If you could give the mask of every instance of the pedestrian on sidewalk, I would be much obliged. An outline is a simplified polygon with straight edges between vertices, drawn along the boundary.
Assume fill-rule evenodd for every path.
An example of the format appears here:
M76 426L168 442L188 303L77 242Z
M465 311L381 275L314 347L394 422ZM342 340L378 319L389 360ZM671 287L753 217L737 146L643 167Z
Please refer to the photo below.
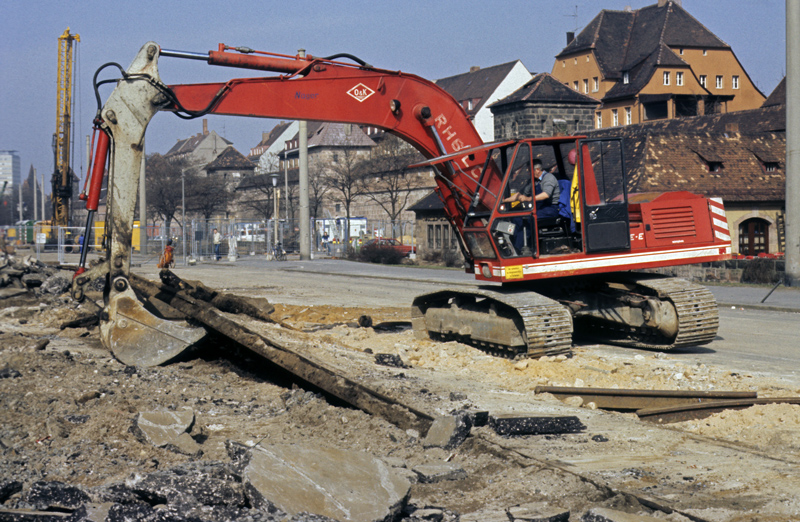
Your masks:
M157 267L162 269L174 267L174 248L172 245L173 242L172 239L168 239L164 250L157 265Z
M216 227L214 228L212 233L213 241L214 253L216 261L219 261L221 258L220 250L220 246L222 239L221 235Z

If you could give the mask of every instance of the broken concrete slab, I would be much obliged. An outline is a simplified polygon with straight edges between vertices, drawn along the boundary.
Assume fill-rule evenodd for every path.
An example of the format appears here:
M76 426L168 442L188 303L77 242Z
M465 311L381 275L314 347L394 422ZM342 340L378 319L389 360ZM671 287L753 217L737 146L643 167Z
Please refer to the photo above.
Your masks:
M17 480L4 478L5 479L0 479L0 504L3 504L9 498L13 495L21 491L23 486L22 482Z
M291 515L305 511L343 521L370 522L387 520L398 514L410 491L410 483L379 459L367 453L331 448L310 447L299 445L273 445L266 447L260 445L252 448L252 454L243 474L244 484L256 491L279 509Z
M544 414L502 414L490 416L489 423L496 433L500 435L526 435L579 433L586 428L577 416L548 415Z
M459 415L436 417L433 422L423 442L423 447L440 447L446 449L452 449L457 447L464 442L469 435L471 430L472 424L471 418L465 414L459 414Z
M450 463L443 463L439 464L430 464L417 466L411 469L419 476L420 483L434 483L444 481L454 481L466 479L467 477L465 470L456 464Z
M8 287L0 289L0 299L5 299L15 297L24 294L28 293L28 290L23 288L17 288Z
M66 511L73 510L90 501L89 495L79 487L67 484L57 481L41 481L33 483L23 497L24 502L28 504L37 510L51 510Z
M559 506L546 502L532 502L515 506L509 507L507 511L511 522L569 522L570 511Z
M189 433L195 422L194 412L187 408L182 410L172 411L158 411L140 412L134 422L134 432L143 440L158 447L164 447L171 446L179 450L186 449L189 454L194 454L200 449L192 438L193 447L185 438L191 439ZM185 451L177 451L183 453Z
M461 514L459 521L462 522L509 522L508 514L503 510L489 508L475 512L465 514Z
M580 522L654 522L663 519L658 519L653 517L633 514L606 508L592 508L583 515Z

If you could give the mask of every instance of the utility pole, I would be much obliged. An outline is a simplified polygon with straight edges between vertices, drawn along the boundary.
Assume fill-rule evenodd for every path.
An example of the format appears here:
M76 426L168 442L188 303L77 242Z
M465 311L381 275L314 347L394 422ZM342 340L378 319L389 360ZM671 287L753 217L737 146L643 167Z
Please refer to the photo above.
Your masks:
M42 173L41 180L40 188L41 190L41 211L42 221L46 220L45 205L45 198L44 177L44 173Z
M37 183L36 174L36 170L37 169L33 168L32 184L33 202L33 218L34 222L39 221L38 216L37 193L36 187Z
M145 169L146 165L144 146L143 145L142 157L140 169L139 190L139 213L140 223L139 227L140 249L140 253L145 255L148 253L147 228L146 203Z
M785 286L800 286L800 123L798 119L800 115L800 2L793 0L786 0L786 119L787 123L786 136L786 194L785 198L786 220L785 228L786 238L786 263Z
M300 120L299 125L299 203L300 211L299 215L300 243L300 260L310 260L310 219L309 196L308 169L308 142L307 121ZM298 52L300 58L305 58L306 54L304 49L300 49Z

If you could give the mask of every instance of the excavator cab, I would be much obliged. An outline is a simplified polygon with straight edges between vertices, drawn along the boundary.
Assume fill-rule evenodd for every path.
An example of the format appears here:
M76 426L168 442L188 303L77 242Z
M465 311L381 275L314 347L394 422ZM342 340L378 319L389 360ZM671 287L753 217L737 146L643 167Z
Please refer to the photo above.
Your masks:
M465 220L465 239L476 260L489 259L501 262L520 260L529 263L548 256L630 250L628 207L622 139L591 139L568 137L557 137L501 142L486 146L487 159L478 182L479 186ZM531 199L541 191L541 184L533 173L537 164L557 180L558 188L543 202Z

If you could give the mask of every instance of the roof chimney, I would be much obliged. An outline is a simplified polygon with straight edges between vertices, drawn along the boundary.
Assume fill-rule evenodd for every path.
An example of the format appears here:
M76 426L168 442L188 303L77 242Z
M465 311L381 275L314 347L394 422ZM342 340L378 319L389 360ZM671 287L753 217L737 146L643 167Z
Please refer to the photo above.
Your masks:
M207 118L202 120L203 124L203 135L208 135L208 122Z
M573 41L575 37L575 33L573 32L567 32L566 35L567 45L568 45Z
M267 140L268 138L270 133L268 132L262 132L262 142L268 141Z
M476 72L480 70L480 66L471 66L469 72L472 73Z
M658 7L663 7L670 3L670 0L658 0Z

